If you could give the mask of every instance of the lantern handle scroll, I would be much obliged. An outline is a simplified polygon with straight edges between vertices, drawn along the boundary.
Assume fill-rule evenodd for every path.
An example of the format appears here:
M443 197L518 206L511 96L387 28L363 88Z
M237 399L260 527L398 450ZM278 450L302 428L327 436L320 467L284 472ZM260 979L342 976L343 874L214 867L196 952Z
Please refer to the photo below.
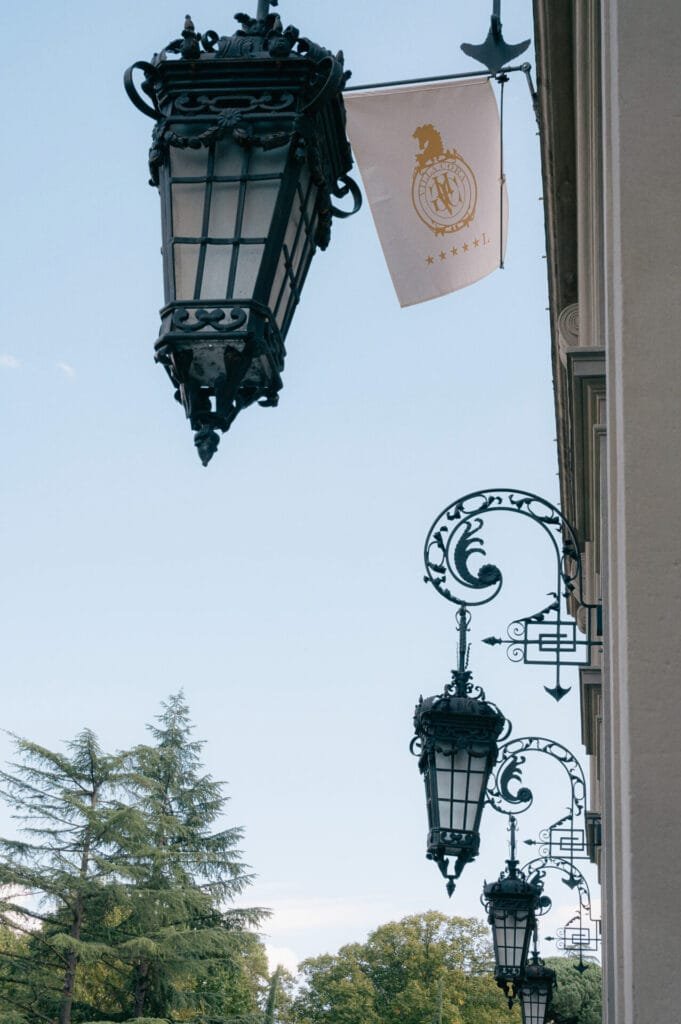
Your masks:
M348 175L344 175L337 180L342 184L337 183L331 191L336 198L342 198L349 194L353 197L353 207L349 210L343 210L331 203L331 211L333 216L344 219L354 215L360 210L363 201L360 189L356 182Z
M135 107L146 116L156 121L161 120L161 114L157 106L151 86L144 88L151 79L156 76L156 70L153 65L146 61L137 61L124 72L124 86L126 93ZM135 83L133 73L136 70L144 71L145 80L142 86L143 91L153 99L153 106L146 102L140 94Z

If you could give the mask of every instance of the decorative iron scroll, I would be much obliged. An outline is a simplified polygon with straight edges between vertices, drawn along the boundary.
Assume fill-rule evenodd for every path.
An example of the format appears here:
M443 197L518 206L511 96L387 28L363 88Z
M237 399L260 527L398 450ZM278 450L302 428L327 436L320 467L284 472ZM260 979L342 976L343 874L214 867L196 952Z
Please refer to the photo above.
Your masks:
M529 809L533 801L533 791L522 784L522 772L529 753L545 754L553 758L566 772L570 786L570 802L567 814L540 833L539 841L526 840L527 845L539 845L541 853L545 856L587 860L585 811L586 801L586 784L583 770L577 758L563 745L553 740L542 737L521 737L506 741L500 748L496 768L487 793L488 802L500 813L517 815Z
M591 647L602 645L600 605L591 605L584 601L582 593L582 570L578 539L572 526L557 508L545 499L532 493L506 488L498 488L468 494L449 505L437 518L428 532L424 552L426 572L425 581L433 585L440 595L458 605L477 606L489 603L499 594L503 585L503 573L497 565L484 561L486 551L482 534L486 516L495 512L513 512L531 520L541 527L553 547L556 563L555 582L550 594L552 602L534 614L514 620L507 629L508 639L489 637L484 642L493 645L506 645L509 660L538 665L549 665L555 668L555 685L544 687L558 702L568 693L570 688L561 685L561 666L589 664ZM573 618L563 611L564 602L571 597L584 611L585 634L580 634Z

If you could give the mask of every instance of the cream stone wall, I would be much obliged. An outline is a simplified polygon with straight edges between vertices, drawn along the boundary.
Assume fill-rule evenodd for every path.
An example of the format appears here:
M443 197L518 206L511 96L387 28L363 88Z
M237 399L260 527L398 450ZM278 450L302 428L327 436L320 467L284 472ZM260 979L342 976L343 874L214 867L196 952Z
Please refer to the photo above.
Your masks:
M603 814L603 845L600 853L603 905L604 1018L607 1024L654 1024L681 1021L681 1001L676 980L681 944L681 892L676 864L681 853L681 297L681 95L677 69L681 48L681 5L670 0L534 0L554 360L554 377L563 509L582 539L588 600L604 599L605 649L581 675L583 738L591 760L590 811Z
M676 977L681 946L681 891L676 868L681 847L681 718L679 692L681 653L681 278L681 91L674 68L681 51L681 7L667 0L652 4L632 1L603 4L603 56L606 303L608 528L607 644L608 658L605 753L609 768L604 841L608 850L605 884L610 928L608 958L608 1024L647 1024L681 1019Z

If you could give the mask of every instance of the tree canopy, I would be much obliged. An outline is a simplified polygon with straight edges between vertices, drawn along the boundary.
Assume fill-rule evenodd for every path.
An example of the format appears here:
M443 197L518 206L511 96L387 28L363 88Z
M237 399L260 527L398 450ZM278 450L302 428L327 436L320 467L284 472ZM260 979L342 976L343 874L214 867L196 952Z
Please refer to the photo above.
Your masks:
M571 957L546 958L546 964L556 971L557 987L550 1006L548 1017L549 1024L602 1024L602 973L600 965L594 961L589 963L586 970L582 972L577 970L578 960Z
M201 761L202 744L193 739L188 707L181 693L170 697L150 730L152 742L112 755L103 752L90 730L81 731L62 754L17 737L15 761L0 773L0 793L18 821L19 838L0 838L0 1023L29 1024L40 1021L76 1024L87 1021L232 1020L259 1012L267 997L267 963L261 941L249 928L264 919L264 910L234 908L233 901L251 881L240 855L241 829L220 827L226 801L222 786L204 772Z
M509 1014L504 998L491 976L493 965L488 929L478 920L453 917L432 911L380 926L363 942L344 946L335 954L308 959L300 965L301 988L291 1007L291 1020L297 1024L437 1024L504 1024L520 1018L516 1010Z

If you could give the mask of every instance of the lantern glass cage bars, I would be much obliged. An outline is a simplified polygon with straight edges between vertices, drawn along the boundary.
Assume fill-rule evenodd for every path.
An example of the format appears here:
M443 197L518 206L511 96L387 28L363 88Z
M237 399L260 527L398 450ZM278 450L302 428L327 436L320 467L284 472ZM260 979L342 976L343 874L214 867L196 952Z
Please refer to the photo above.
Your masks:
M522 1024L545 1024L550 992L546 986L539 986L531 982L523 982L518 989L518 994L521 1004Z

